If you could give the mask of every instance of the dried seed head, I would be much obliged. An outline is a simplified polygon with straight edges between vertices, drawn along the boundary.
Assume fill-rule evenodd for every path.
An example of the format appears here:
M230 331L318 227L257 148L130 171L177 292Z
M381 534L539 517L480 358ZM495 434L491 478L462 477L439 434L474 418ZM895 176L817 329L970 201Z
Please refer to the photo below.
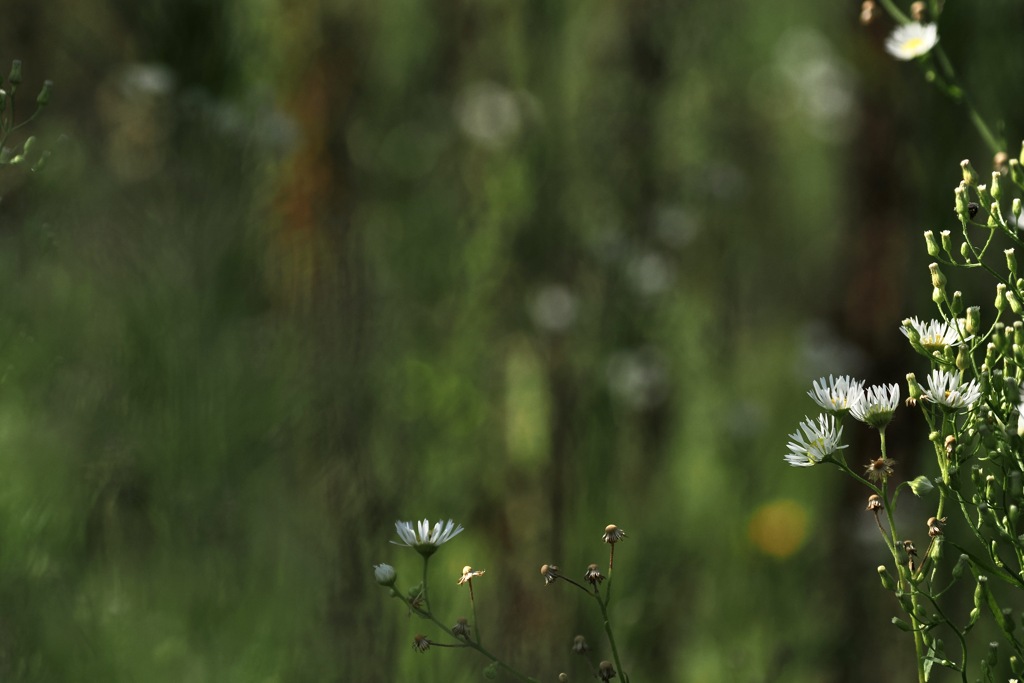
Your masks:
M585 580L589 582L596 587L601 582L606 578L600 572L597 564L589 564L584 576Z
M590 650L590 648L583 635L578 635L574 637L574 642L572 646L572 651L577 654L583 655Z
M608 681L616 677L617 673L614 669L612 663L606 660L602 660L598 667L598 678L603 681Z
M919 0L912 3L910 7L910 14L914 21L920 23L925 23L927 19L927 3Z
M558 578L558 572L559 570L557 566L552 564L545 564L540 567L540 572L545 581L545 585L552 583Z
M868 511L877 512L883 509L883 504L881 498L877 494L873 494L868 498L867 509Z
M479 577L485 574L485 570L473 570L472 567L467 565L463 569L461 578L457 582L458 586L471 581L475 578Z
M610 523L606 528L602 538L604 542L611 544L616 543L626 537L626 533L615 525Z
M944 441L944 446L947 456L951 456L954 450L957 441L955 436L951 434L946 437Z
M934 517L930 517L927 521L928 533L931 538L935 538L937 536L942 535L943 531L942 526L945 524L946 518L938 519Z
M865 473L868 479L876 483L882 482L894 473L893 467L897 462L890 458L880 457L870 462L865 469Z
M559 683L566 683L570 680L567 674L563 672L559 674L558 679Z
M431 644L430 640L424 635L415 635L412 646L414 651L422 653L427 651Z
M903 547L908 556L915 557L917 554L916 548L911 540L904 540L903 543Z
M453 635L458 638L468 639L470 634L470 628L467 619L463 617L460 617L451 629Z
M1009 170L1009 156L1006 152L1000 151L993 156L993 164L994 170L1004 174Z
M865 26L871 25L879 16L879 11L876 3L872 0L865 0L861 6L860 22Z

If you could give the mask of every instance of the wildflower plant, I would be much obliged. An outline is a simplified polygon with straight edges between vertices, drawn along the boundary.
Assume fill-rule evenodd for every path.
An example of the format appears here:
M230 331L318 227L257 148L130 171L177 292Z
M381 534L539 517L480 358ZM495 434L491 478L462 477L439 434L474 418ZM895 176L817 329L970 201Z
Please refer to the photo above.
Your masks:
M1024 280L1017 264L1016 249L1024 247L1019 225L1024 194L1024 144L1018 158L1010 158L958 84L939 40L941 2L914 2L907 16L890 0L878 0L896 25L885 47L896 59L918 62L928 80L965 106L978 133L995 153L991 181L986 184L969 160L961 162L959 185L955 188L950 229L924 232L926 250L934 260L929 267L933 312L921 318L907 317L898 328L919 358L918 367L906 374L906 399L896 383L869 387L850 377L818 379L808 393L824 413L805 419L791 437L783 460L794 466L833 465L868 489L867 507L892 560L876 568L881 584L903 613L892 621L913 639L918 683L934 680L943 668L960 680L1003 681L1024 676L1024 640L1021 614L1013 612L1024 589L1024 531L1020 517L1024 502ZM926 425L935 463L927 473L905 472L886 450L886 432L897 412L912 413ZM865 463L846 461L842 422L859 421L878 433L878 451ZM953 289L946 273L986 275L995 281L991 305L969 305L962 292ZM909 527L896 514L904 489L927 501L929 512ZM871 5L870 20L877 16L874 0L864 2ZM1001 634L1000 641L991 641L991 631Z
M397 571L387 563L373 566L375 582L389 590L391 597L401 600L411 614L431 622L438 632L435 636L417 633L413 636L412 649L418 653L426 653L433 647L473 649L490 661L484 671L485 677L494 679L501 670L516 680L537 683L537 679L511 666L482 644L473 582L482 578L488 572L466 565L454 584L467 588L473 621L461 616L449 624L434 611L429 596L429 560L439 549L463 531L463 527L450 520L431 525L428 519L417 522L396 521L395 528L400 540L390 543L416 550L423 559L422 579L418 584L404 591L398 587ZM599 609L603 628L607 637L612 660L595 661L591 656L592 649L582 635L576 636L570 650L587 661L591 677L606 681L616 678L626 683L630 680L622 667L609 616L615 545L627 537L625 532L615 525L608 525L601 538L610 548L607 575L594 563L590 564L582 575L582 582L565 575L553 564L542 565L540 572L546 586L561 581L578 588L595 601ZM570 681L569 675L563 672L558 675L558 681Z
M34 101L35 109L30 115L19 120L17 106L19 99L19 90L23 82L22 60L14 60L6 82L0 77L0 167L9 166L28 165L33 172L43 170L50 156L50 150L39 151L36 136L28 136L9 147L8 142L14 139L20 130L35 120L49 103L52 95L53 82L48 79L44 82Z

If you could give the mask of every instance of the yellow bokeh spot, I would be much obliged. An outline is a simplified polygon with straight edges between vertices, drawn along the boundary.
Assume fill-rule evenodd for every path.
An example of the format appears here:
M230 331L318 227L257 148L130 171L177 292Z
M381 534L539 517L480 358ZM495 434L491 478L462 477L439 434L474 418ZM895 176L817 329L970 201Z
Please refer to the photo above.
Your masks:
M761 553L781 559L788 557L797 551L804 544L807 535L808 515L806 507L791 499L778 499L764 504L755 510L751 517L748 527L748 537L751 542Z

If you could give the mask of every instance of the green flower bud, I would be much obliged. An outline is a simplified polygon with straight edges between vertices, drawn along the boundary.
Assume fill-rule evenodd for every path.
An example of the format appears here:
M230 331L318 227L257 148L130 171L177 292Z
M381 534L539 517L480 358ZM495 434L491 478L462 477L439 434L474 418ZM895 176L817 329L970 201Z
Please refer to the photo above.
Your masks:
M970 366L970 357L965 346L960 346L955 361L955 365L959 370L964 371Z
M376 582L380 585L385 586L394 586L397 578L395 569L390 564L381 564L377 565L374 565L374 573Z
M1019 223L1022 210L1022 204L1020 198L1014 198L1011 207L1012 213L1016 221Z
M1009 248L1004 251L1006 258L1007 267L1011 276L1016 276L1017 272L1017 261L1015 255L1015 251L1013 248Z
M980 333L981 329L981 323L980 306L972 306L967 308L965 326L968 333L972 335L976 335Z
M879 565L876 570L880 578L883 588L890 591L894 591L896 588L896 584L893 578L884 565Z
M971 218L968 206L969 202L966 183L962 182L954 191L955 199L955 212L963 225L967 224Z
M1003 222L1000 208L998 202L991 202L989 206L989 214L986 222L986 226L992 228L1000 227Z
M1024 141L1022 141L1022 149L1019 158L1019 162L1024 165Z
M1012 290L1006 290L1005 295L1006 301L1009 305L1011 310L1014 314L1019 315L1024 311L1024 307L1016 295Z
M996 296L994 304L997 311L1002 312L1006 310L1006 285L1003 283L998 283L996 287Z
M934 486L931 480L926 475L921 475L907 483L911 490L917 497L922 497L928 494L934 490Z
M4 89L0 89L0 111L3 111L5 109L7 98L7 93Z
M37 97L37 105L44 108L50 101L52 92L53 84L52 80L45 80L43 85Z
M945 293L943 289L938 287L934 287L932 291L932 301L937 304L942 304L946 298Z
M22 61L18 59L13 60L11 70L8 79L11 84L16 86L22 82Z
M944 288L947 282L946 278L942 272L938 264L933 262L934 263L929 264L929 269L931 277L931 283L934 288Z
M952 570L952 575L954 579L959 579L962 575L969 562L969 557L965 554L961 554L958 559Z
M914 373L907 373L906 378L908 385L908 398L915 400L919 400L923 394L923 390L917 381Z
M998 662L998 642L989 642L989 651L985 661L991 666L995 666Z
M976 172L968 159L964 159L960 163L962 171L963 180L968 186L975 187L978 185L979 177L977 172Z
M990 191L992 196L995 200L999 200L1002 195L1000 180L1000 173L997 171L992 171L992 179L990 185Z
M892 617L892 622L896 627L905 632L913 632L913 628L906 622L898 617Z
M1024 185L1024 168L1022 168L1020 160L1012 159L1009 162L1009 170L1012 181L1018 185Z
M22 154L27 157L32 151L35 146L36 142L36 136L29 136L23 144Z
M951 239L951 235L949 230L943 230L940 234L941 245L946 254L947 254L951 260L953 256L953 251Z
M924 236L926 241L926 248L929 255L936 258L940 253L939 246L935 239L933 231L929 230L924 232Z
M987 577L983 575L977 576L977 582L973 598L973 603L976 608L980 608L985 598L987 591Z
M957 316L964 311L964 307L963 297L961 291L955 291L952 298L949 303L950 310L953 315Z

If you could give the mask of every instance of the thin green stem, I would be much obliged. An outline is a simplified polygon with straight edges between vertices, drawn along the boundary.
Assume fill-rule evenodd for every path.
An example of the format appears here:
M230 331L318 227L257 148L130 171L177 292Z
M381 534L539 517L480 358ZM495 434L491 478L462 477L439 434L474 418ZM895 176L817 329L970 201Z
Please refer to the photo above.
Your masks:
M624 671L620 659L615 639L611 628L607 605L598 592L594 596L600 608L603 619L603 626L611 648L616 670L621 677L624 683L628 683L629 679L628 675Z

